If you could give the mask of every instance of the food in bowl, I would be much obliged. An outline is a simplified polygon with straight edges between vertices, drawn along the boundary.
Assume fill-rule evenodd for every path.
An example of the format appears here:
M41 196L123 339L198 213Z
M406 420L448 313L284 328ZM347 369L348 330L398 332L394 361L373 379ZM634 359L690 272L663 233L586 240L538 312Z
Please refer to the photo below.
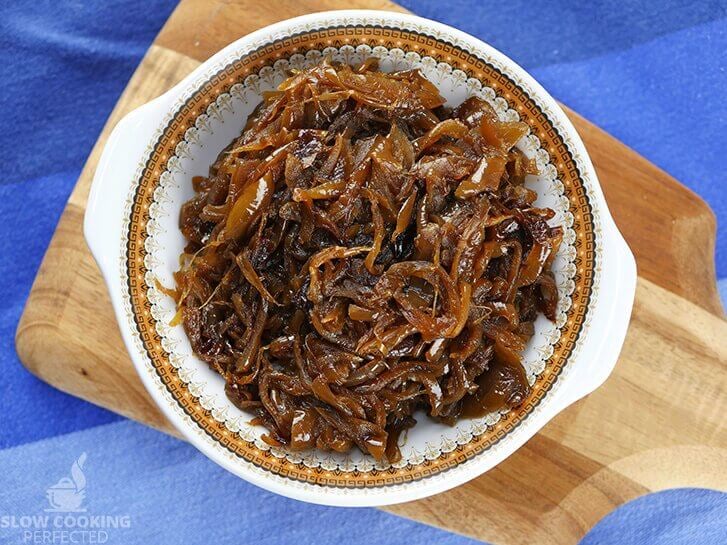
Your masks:
M172 294L179 305L175 323L182 323L195 354L226 379L226 396L268 430L262 438L270 446L345 452L355 447L379 460L398 462L400 434L415 424L414 414L418 409L445 423L520 405L531 391L519 358L539 312L554 321L559 294L550 268L564 232L551 224L555 211L535 206L536 193L524 185L527 176L537 174L536 164L514 145L530 131L526 122L500 120L487 100L473 96L451 109L435 86L417 70L382 73L373 58L356 67L326 61L296 72L265 96L238 138L221 153L205 177L194 177L194 197L181 208L180 227L187 241Z
M447 490L482 474L506 459L566 407L596 389L611 372L624 339L635 288L636 275L633 257L611 218L591 162L578 135L557 103L523 69L483 42L445 25L406 14L354 10L312 14L276 24L243 37L212 57L167 93L127 115L115 128L101 155L86 209L84 235L106 281L127 350L151 398L185 438L216 463L255 485L293 498L330 505L369 506L411 501ZM357 447L345 452L325 452L316 448L300 451L272 446L261 438L268 430L252 424L250 413L236 408L225 393L225 379L195 355L183 327L168 325L179 309L157 284L173 286L180 255L188 243L179 228L180 208L195 195L190 180L197 176L209 178L209 167L223 149L238 137L258 104L294 71L313 66L328 55L337 63L358 65L375 56L383 73L418 69L453 107L475 95L494 107L500 120L527 123L530 132L515 146L536 163L539 175L527 177L526 186L537 191L536 206L557 212L549 222L563 230L562 241L548 269L556 279L558 299L554 322L538 313L533 334L521 356L531 393L519 406L473 418L460 418L450 426L423 415L401 443L401 461L390 463L362 453Z

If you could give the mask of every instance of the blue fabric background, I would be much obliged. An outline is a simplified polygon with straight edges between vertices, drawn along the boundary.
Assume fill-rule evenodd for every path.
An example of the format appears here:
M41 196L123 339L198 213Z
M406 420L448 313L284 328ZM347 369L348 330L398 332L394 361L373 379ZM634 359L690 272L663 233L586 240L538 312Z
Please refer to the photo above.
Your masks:
M30 287L67 197L111 109L152 40L176 4L174 0L109 0L102 2L20 0L0 3L0 149L4 150L0 194L0 301L0 401L0 538L7 543L22 542L21 530L3 527L2 516L41 513L46 506L45 489L64 475L81 452L87 452L88 504L98 513L130 514L132 527L110 533L110 542L134 544L188 542L199 543L370 543L465 543L469 540L373 510L348 510L310 506L268 494L225 473L187 445L59 392L34 378L19 365L12 338ZM727 279L727 209L726 173L727 5L724 1L698 2L566 2L448 0L404 0L400 3L420 15L445 22L486 40L529 70L552 94L641 153L700 194L711 205L719 220L717 258L718 277ZM727 544L727 500L724 494L699 490L679 490L648 496L616 510L591 531L582 544ZM727 280L719 282L727 297ZM308 525L314 518L324 524Z

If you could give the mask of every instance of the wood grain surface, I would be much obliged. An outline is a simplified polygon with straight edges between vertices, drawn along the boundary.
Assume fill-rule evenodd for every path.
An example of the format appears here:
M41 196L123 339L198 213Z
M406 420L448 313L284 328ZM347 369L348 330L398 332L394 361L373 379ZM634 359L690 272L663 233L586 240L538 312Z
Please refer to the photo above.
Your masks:
M526 445L493 470L463 486L431 498L387 508L395 513L497 544L574 544L604 515L626 501L650 491L681 486L694 486L727 489L727 400L727 329L716 288L714 264L715 218L706 204L681 184L601 130L566 108L592 157L613 216L636 256L639 273L635 307L625 345L614 373L600 389L560 414ZM16 344L21 360L32 373L60 389L164 431L176 434L146 393L124 349L104 284L82 237L82 220L89 187L101 151L111 129L124 114L167 90L217 50L256 28L303 13L346 7L402 10L385 0L287 0L265 3L253 0L182 0L140 65L110 117L74 189L37 276L17 332Z

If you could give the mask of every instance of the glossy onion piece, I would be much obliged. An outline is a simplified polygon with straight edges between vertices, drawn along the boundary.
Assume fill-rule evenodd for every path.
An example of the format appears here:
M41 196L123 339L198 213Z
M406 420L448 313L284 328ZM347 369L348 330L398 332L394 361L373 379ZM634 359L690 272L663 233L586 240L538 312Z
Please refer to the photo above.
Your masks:
M355 68L326 61L294 73L275 90L267 92L240 134L210 167L208 176L192 179L195 196L181 207L180 228L187 241L173 289L157 288L174 298L179 308L172 324L182 323L195 354L225 379L228 398L267 430L262 439L270 445L298 451L312 449L345 452L355 447L381 461L397 462L402 456L399 446L418 411L445 423L521 405L531 391L520 359L539 311L555 321L558 311L558 289L551 268L562 239L562 229L549 225L555 212L535 206L536 191L524 183L538 171L517 145L529 130L526 123L500 120L488 101L472 96L452 110L433 85L417 71L381 73L374 58Z
M225 221L225 227L223 233L223 240L229 240L244 236L248 229L261 214L271 199L274 188L274 184L271 174L267 173L256 182L251 183L244 188L241 195L238 197Z

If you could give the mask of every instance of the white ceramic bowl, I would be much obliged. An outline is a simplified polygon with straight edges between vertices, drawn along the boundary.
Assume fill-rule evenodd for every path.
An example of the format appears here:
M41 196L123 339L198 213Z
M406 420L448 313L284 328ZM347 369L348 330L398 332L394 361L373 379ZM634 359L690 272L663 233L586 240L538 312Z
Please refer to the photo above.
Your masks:
M314 14L278 23L241 38L208 60L170 91L126 116L111 134L97 169L85 217L84 234L107 283L126 346L146 388L167 417L198 449L228 470L261 487L294 498L324 504L359 506L382 505L412 500L446 490L482 474L512 453L562 410L600 385L613 369L625 335L634 296L636 276L634 259L610 216L591 163L578 134L554 100L521 68L485 43L450 27L410 15L371 11L340 11ZM236 409L224 396L223 380L193 355L182 328L168 326L175 304L155 288L154 278L170 286L184 242L176 224L181 204L192 195L191 176L204 175L220 151L239 133L263 91L279 84L287 69L313 63L325 55L351 64L376 55L384 71L418 67L435 83L450 103L456 104L473 93L488 99L503 119L523 119L532 130L517 146L538 162L542 175L527 182L539 192L538 203L556 209L555 224L563 225L566 236L553 266L561 298L556 324L540 317L523 359L534 392L519 409L461 422L451 428L421 417L402 448L403 460L393 467L356 452L345 455L316 452L294 453L268 447L260 438L261 429L249 425L250 416Z

